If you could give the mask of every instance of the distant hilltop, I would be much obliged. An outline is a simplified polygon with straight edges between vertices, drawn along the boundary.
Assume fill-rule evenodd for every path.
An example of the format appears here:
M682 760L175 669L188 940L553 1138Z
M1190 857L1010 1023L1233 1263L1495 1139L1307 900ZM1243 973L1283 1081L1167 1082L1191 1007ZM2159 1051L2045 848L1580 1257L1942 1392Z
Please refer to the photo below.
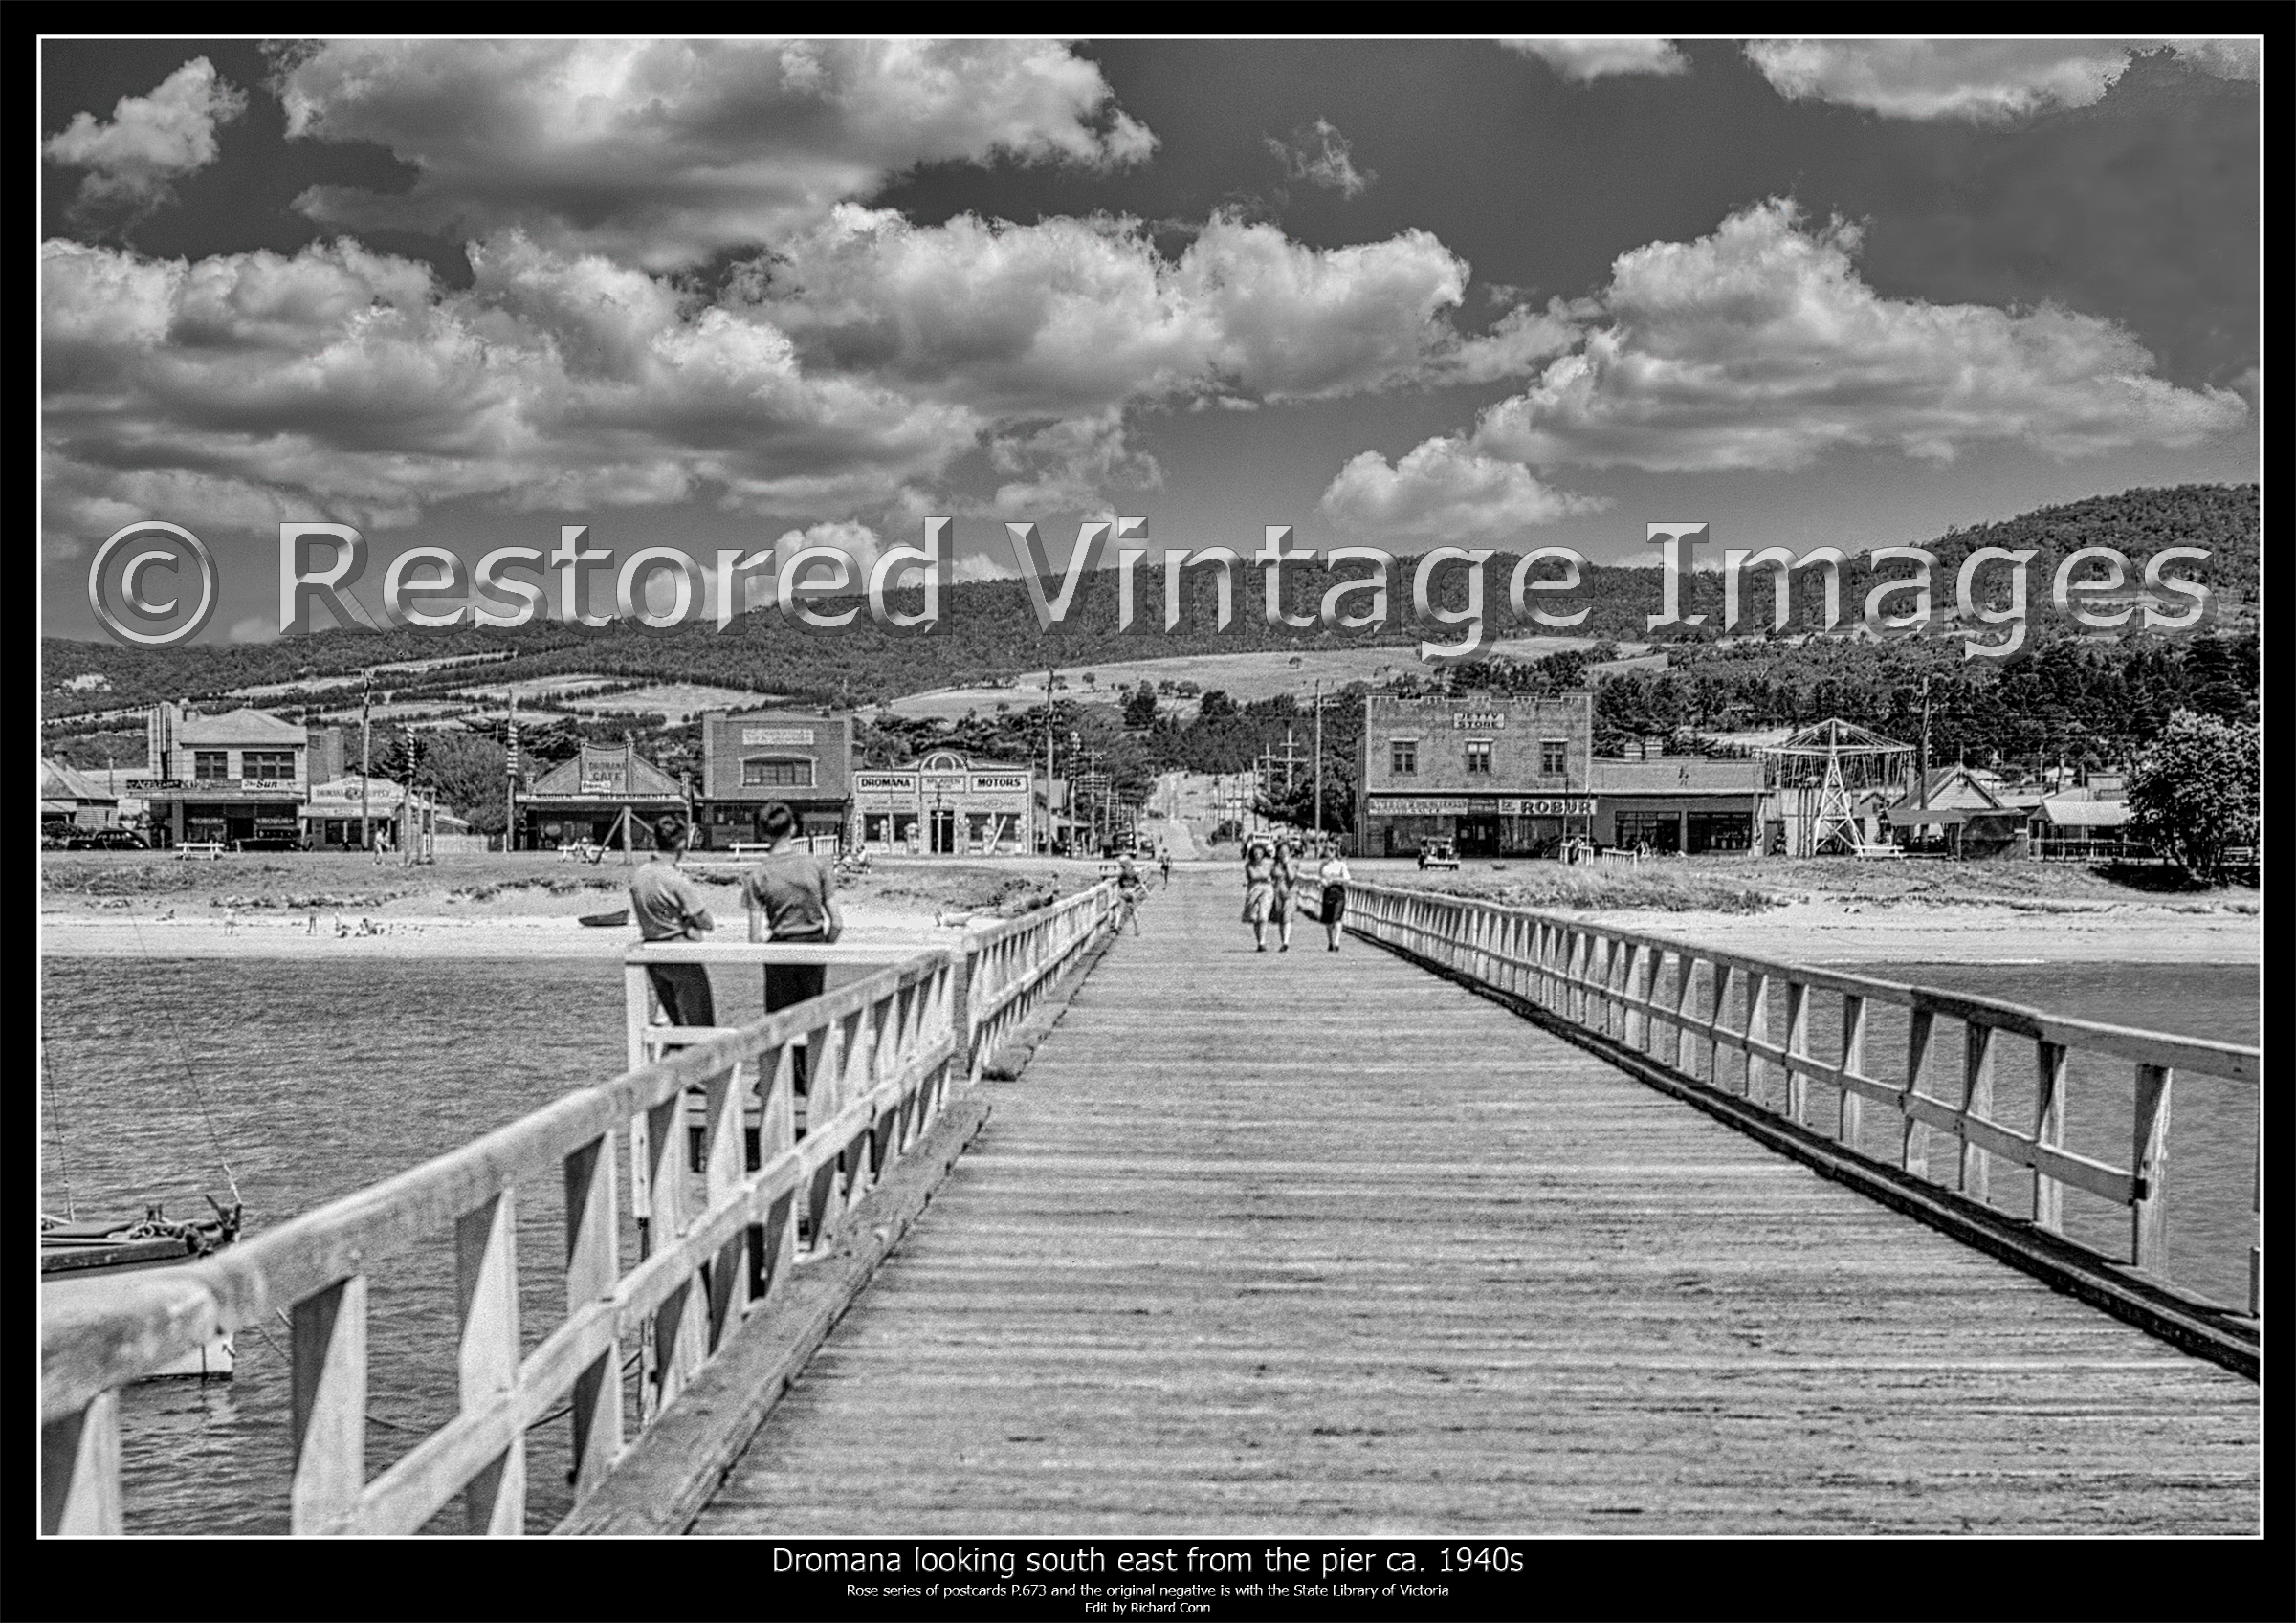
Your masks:
M1399 615L1380 632L1298 631L1263 623L1258 577L1247 567L1235 583L1235 620L1225 632L1212 629L1209 579L1189 581L1187 617L1176 631L1148 638L1117 633L1115 591L1083 592L1068 622L1042 632L1021 580L956 583L948 589L941 624L928 636L904 635L862 621L831 636L806 635L767 610L741 615L724 633L699 625L654 636L617 626L595 632L552 622L514 629L340 629L268 643L147 648L52 637L44 641L44 718L84 726L161 700L239 695L266 688L298 707L344 703L367 668L393 667L376 685L410 696L469 687L479 660L490 688L578 676L600 688L663 683L779 695L798 703L860 705L933 689L986 684L1053 665L1071 667L1159 656L1410 646L1427 627ZM2259 581L2259 487L2250 484L2140 489L2051 507L1946 534L1921 545L1937 556L1940 598L1951 601L1953 570L1976 547L2035 550L2030 575L2041 597L2059 560L2082 547L2108 546L2137 561L2170 545L2207 549L2211 559L2190 573L2216 590L2234 626L2252 620ZM1645 622L1660 606L1661 572L1647 567L1588 565L1567 606L1590 611L1577 634L1615 642L1652 640ZM1286 607L1312 606L1337 576L1319 563L1291 565L1284 577ZM1881 578L1859 551L1842 572L1845 623ZM1713 625L1662 627L1656 641L1708 641L1720 634ZM1505 617L1503 582L1519 553L1496 553L1488 568ZM1816 627L1817 593L1799 593L1793 630ZM1721 592L1710 576L1688 581L1693 600ZM1739 546L1760 545L1759 537L1723 537ZM1535 628L1509 624L1501 637ZM1766 583L1755 595L1766 611Z

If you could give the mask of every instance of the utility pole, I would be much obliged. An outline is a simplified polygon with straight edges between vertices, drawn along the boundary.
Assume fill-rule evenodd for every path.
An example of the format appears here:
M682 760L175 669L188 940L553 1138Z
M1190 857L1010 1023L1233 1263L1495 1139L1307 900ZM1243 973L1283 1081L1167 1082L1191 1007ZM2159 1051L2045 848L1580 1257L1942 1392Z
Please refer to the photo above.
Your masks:
M1323 782L1322 778L1322 727L1320 679L1316 679L1314 685L1314 835L1318 842L1322 837L1321 822Z
M1931 729L1930 679L1926 673L1921 682L1922 722L1920 760L1920 806L1926 810L1928 803L1928 778L1930 767Z
M1052 852L1054 829L1054 777L1051 706L1055 669L1048 667L1045 690L1044 731L1046 772L1044 850L1049 857Z
M369 798L369 782L371 772L371 687L372 669L363 671L362 722L361 806L360 845L363 850L371 852L372 846Z
M506 854L515 849L517 823L516 802L519 784L519 743L517 711L517 694L514 688L510 692L508 717L506 729L506 817L503 849Z

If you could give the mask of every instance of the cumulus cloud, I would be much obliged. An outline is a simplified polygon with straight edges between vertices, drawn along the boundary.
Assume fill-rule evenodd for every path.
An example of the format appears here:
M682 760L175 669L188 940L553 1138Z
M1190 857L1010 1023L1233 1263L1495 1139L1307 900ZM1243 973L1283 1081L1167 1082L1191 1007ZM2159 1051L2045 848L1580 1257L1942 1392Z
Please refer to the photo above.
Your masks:
M399 228L484 238L515 229L542 245L661 270L695 264L725 249L774 243L922 164L1010 160L1106 168L1144 160L1156 138L1117 107L1101 71L1060 42L1019 40L374 40L339 41L283 52L276 79L291 137L381 144L417 171L412 188L399 196L332 186L306 190L296 206L317 221L355 229Z
M863 523L848 520L816 523L802 529L792 529L780 536L774 544L778 559L783 561L803 548L827 548L846 554L854 567L854 582L866 581L866 571L878 559L882 544L877 533Z
M1292 241L1274 226L1216 214L1176 259L1162 256L1138 220L1060 216L1023 226L964 216L920 228L894 212L845 206L770 258L746 266L735 279L739 296L770 316L810 360L931 395L961 398L1016 418L1096 414L1121 400L1216 392L1243 402L1331 398L1434 377L1462 363L1463 344L1446 318L1463 298L1469 268L1429 233L1414 230L1379 242L1318 250ZM1494 344L1520 343L1512 330L1474 352L1479 365L1493 365Z
M1604 37L1510 37L1499 42L1506 49L1543 60L1567 78L1585 83L1601 77L1631 74L1671 76L1688 72L1690 62L1681 51L1665 38L1630 36Z
M240 117L247 106L244 93L221 79L210 60L202 55L182 65L148 95L121 97L108 122L82 110L64 130L43 143L43 153L55 162L88 169L80 184L77 208L83 215L116 209L138 215L171 198L170 181L212 164L218 154L217 128Z
M1858 229L1840 222L1806 230L1792 203L1773 200L1730 217L1712 235L1691 243L1654 243L1621 255L1599 300L1605 318L1578 349L1550 362L1531 389L1488 410L1471 441L1476 451L1532 464L1624 465L1658 471L1799 468L1833 448L1873 447L1941 462L1975 445L2016 443L2063 458L2139 445L2180 447L2244 425L2248 408L2233 391L2180 389L2152 375L2152 357L2119 325L2048 305L2021 315L1980 304L1941 305L1882 297L1857 274Z
M410 522L430 501L487 496L516 508L658 505L715 491L730 508L783 513L879 501L972 447L986 420L963 406L901 395L856 379L807 375L784 334L735 309L684 310L668 284L599 258L561 258L515 237L472 250L475 285L460 293L439 288L428 267L345 243L311 246L292 257L258 252L184 263L60 241L43 248L43 330L53 516L67 522L108 501L236 528L319 513L369 527Z
M1401 540L1446 541L1458 544L1500 544L1519 537L1526 529L1569 515L1598 511L1609 505L1608 500L1548 488L1516 462L1483 454L1454 438L1428 439L1392 465L1378 452L1364 451L1346 464L1321 496L1319 506L1326 518L1342 530Z
M1781 95L1863 108L1888 116L1918 120L1959 119L1979 122L1999 121L2056 107L2082 107L2097 103L2126 69L2133 51L2168 45L2196 67L2226 78L2257 77L2259 50L2255 40L1848 40L1780 39L1750 42L1745 55Z
M1319 117L1310 125L1299 128L1288 143L1269 136L1265 143L1290 178L1339 192L1342 197L1351 199L1362 193L1377 178L1375 171L1356 167L1350 143L1331 122Z

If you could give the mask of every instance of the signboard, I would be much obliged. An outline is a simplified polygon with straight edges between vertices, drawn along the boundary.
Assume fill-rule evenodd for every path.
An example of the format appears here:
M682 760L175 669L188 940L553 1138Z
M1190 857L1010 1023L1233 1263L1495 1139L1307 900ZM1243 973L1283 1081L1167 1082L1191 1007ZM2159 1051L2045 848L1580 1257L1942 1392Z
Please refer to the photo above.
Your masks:
M1530 798L1487 796L1449 796L1374 793L1368 797L1371 813L1393 815L1438 815L1490 814L1536 817L1593 817L1596 805L1592 796L1571 796Z
M741 730L741 742L743 746L763 745L789 745L811 746L815 741L815 729L808 727L779 727L744 726Z
M967 776L964 772L929 772L921 775L921 787L926 794L962 794L966 790Z
M970 787L974 793L1027 793L1031 781L1027 773L976 773L971 775Z
M1507 719L1505 712L1463 712L1452 714L1451 723L1455 729L1467 730L1504 729Z
M858 793L904 793L914 795L917 787L916 774L911 773L886 772L864 772L854 775L854 787Z
M586 777L581 779L578 793L587 796L609 796L623 794L625 786L625 778L621 773L607 777Z

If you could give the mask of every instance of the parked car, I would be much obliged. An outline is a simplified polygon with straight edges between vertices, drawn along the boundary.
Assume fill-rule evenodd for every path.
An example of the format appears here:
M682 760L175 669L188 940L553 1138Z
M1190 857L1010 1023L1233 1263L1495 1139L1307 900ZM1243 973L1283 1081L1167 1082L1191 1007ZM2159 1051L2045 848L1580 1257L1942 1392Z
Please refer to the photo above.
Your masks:
M132 830L118 827L82 831L69 837L65 847L72 850L143 850L148 848L144 838Z
M1420 869L1442 868L1457 869L1460 866L1454 840L1439 838L1424 841L1420 849L1417 865Z

